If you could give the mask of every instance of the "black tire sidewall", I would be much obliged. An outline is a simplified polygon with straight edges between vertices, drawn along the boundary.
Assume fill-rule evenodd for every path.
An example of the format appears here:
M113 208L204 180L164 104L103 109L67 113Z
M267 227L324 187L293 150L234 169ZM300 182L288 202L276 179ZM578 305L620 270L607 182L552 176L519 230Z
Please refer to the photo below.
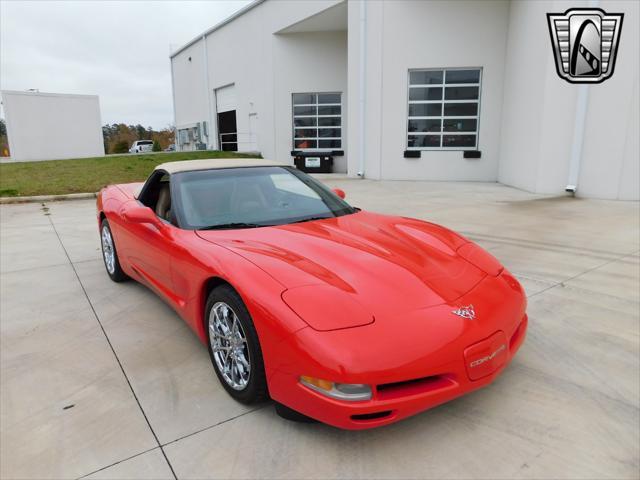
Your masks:
M116 246L114 237L108 221L105 217L101 222L100 231L100 240L102 257L106 272L112 281L116 282L120 282L124 281L129 278L124 272L121 267L119 260ZM103 248L102 241L102 232L104 228L107 228L111 237L112 242L114 251L114 272L110 273L108 269L105 261Z
M238 293L231 286L223 285L213 289L209 295L205 306L204 325L207 336L207 347L214 370L222 386L233 398L242 403L248 404L262 401L268 398L266 379L262 354L257 333L251 317L244 303ZM208 321L211 310L216 302L224 302L234 311L240 322L246 336L251 364L251 368L248 385L242 390L235 390L228 384L219 370L214 358L211 343Z

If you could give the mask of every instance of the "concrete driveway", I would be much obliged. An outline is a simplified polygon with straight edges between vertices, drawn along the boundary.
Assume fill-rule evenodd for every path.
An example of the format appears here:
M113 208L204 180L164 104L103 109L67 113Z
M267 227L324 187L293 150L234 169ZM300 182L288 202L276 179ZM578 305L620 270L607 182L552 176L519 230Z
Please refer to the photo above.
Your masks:
M137 283L114 284L108 279L101 261L93 200L0 206L1 258L1 477L8 478L317 478L637 478L640 473L639 448L640 204L563 198L547 199L495 184L457 183L379 182L334 179L328 182L344 189L353 205L373 210L423 218L454 228L491 250L521 280L529 295L530 328L528 338L516 359L495 383L480 391L391 426L363 432L345 432L320 424L296 424L279 419L270 404L249 408L232 401L217 382L205 348L176 314L152 293Z

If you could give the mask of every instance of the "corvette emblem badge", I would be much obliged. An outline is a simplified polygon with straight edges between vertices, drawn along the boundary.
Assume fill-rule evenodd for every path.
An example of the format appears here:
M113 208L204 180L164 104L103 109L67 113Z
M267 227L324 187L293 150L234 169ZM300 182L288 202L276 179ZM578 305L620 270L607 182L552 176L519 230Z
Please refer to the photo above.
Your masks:
M452 311L452 313L466 319L472 320L475 319L475 313L473 305L471 305L464 307L460 307L457 309Z

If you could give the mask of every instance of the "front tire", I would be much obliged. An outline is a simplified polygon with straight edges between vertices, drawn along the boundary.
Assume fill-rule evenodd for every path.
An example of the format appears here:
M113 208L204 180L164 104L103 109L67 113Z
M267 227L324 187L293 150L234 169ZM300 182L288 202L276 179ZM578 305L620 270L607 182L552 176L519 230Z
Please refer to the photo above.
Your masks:
M208 337L208 349L214 369L223 387L233 398L242 403L249 404L259 402L268 398L268 392L262 354L256 330L250 315L244 303L236 291L228 285L222 285L212 290L208 297L205 309L205 327Z
M129 277L125 274L120 265L115 244L109 224L108 220L106 218L101 221L101 244L103 260L107 273L112 281L117 282L121 282L126 281Z

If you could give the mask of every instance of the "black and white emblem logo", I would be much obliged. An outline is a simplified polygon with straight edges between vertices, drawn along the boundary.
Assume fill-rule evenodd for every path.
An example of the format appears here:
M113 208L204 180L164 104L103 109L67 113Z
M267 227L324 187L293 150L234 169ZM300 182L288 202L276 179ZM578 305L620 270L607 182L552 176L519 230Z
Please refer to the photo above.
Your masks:
M547 14L549 30L556 63L557 72L560 77L572 83L600 83L612 76L614 70L617 51L624 14L608 14L600 9L588 9L577 8L568 10L563 14Z

